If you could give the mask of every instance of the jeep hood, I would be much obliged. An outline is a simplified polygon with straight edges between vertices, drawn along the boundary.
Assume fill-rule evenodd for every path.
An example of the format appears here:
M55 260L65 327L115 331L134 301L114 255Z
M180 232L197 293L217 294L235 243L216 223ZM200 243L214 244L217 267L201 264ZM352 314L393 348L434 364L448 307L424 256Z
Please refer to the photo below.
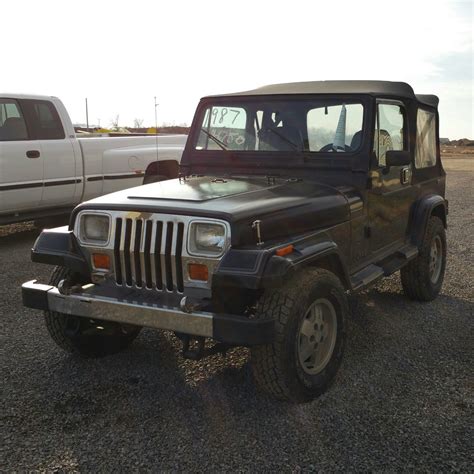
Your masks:
M254 243L255 239L251 225L254 220L261 220L262 233L266 240L302 233L334 225L348 220L350 211L347 197L344 192L321 182L301 180L286 180L281 178L253 177L220 178L201 176L164 181L125 190L97 198L80 205L76 210L81 210L86 208L154 212L217 218L229 221L232 226L232 243Z

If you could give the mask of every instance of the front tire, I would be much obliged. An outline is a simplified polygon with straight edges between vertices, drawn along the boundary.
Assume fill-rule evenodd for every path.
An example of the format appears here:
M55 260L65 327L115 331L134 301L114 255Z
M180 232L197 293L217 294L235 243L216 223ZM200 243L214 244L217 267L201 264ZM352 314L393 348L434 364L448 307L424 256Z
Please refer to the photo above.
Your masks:
M336 374L342 359L345 341L345 322L348 312L348 303L344 289L339 279L332 273L323 269L307 269L293 278L282 287L264 294L257 306L257 318L274 318L276 334L275 343L254 347L251 351L251 361L254 378L261 389L279 399L297 402L308 402L319 396L329 388Z
M423 240L418 257L411 261L401 269L401 280L404 293L411 299L419 301L431 301L437 297L441 289L444 278L446 263L446 237L445 230L442 220L433 215L428 222Z
M121 351L128 347L139 334L141 327L121 324L112 322L92 320L51 311L45 311L45 322L48 332L55 343L66 352L73 353L89 358L95 358L110 355ZM73 276L68 269L61 267L55 267L50 279L50 285L57 287L60 281Z

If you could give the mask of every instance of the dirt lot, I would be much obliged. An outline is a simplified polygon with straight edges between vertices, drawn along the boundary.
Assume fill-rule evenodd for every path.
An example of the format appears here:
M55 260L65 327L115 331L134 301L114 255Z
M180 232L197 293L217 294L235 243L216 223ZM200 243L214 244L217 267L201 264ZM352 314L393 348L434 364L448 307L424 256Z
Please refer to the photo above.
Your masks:
M40 313L21 307L20 283L33 278L47 280L50 268L30 263L29 250L37 234L29 224L0 228L0 260L1 264L0 329L1 408L0 415L0 471L44 470L119 471L140 470L303 470L374 470L473 471L472 393L474 289L474 253L472 249L474 230L474 156L456 155L445 160L450 206L448 241L449 249L447 273L442 293L436 301L426 304L413 303L403 297L397 274L368 291L351 298L352 314L345 360L333 388L323 397L308 405L294 406L268 400L254 390L245 349L233 350L226 359L218 356L196 363L179 359L178 345L171 335L145 330L127 352L100 360L81 360L62 353L48 337Z

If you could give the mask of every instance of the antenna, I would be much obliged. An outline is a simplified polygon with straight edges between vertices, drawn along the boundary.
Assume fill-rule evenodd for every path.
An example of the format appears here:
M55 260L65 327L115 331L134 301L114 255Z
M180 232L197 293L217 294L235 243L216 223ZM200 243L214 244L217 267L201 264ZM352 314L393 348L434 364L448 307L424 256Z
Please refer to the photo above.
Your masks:
M88 100L89 99L85 98L85 102L86 116L86 122L87 130L89 133L89 125L88 108Z
M157 106L159 105L156 100L157 99L155 95L154 100L154 104L155 110L154 108L155 116L155 136L156 154L156 160L158 163L158 137L157 118Z

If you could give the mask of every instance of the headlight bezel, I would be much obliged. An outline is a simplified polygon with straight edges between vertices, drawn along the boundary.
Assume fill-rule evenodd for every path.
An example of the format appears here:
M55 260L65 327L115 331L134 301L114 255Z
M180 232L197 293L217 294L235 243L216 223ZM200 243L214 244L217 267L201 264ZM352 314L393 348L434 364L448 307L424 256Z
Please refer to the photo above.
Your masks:
M190 256L194 256L204 258L221 258L229 246L230 234L229 224L224 221L208 219L194 219L189 222L187 244L187 252ZM213 226L220 227L224 230L223 237L223 243L222 247L219 251L199 249L196 243L196 229L199 225L206 226Z
M76 221L75 232L76 236L81 244L85 246L97 248L106 247L109 245L110 240L111 236L112 218L110 214L103 212L84 210L77 217ZM108 222L107 236L105 240L100 240L88 238L86 234L84 226L85 226L86 218L91 216L102 218L106 218Z

